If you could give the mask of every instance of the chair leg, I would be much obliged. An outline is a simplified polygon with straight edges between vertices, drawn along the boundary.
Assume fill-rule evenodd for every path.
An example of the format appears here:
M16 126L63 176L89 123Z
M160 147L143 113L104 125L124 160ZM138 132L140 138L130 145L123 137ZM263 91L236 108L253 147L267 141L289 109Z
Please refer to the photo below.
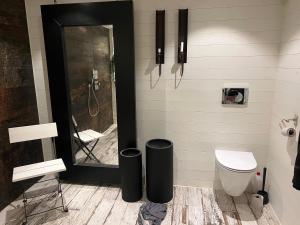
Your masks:
M25 188L23 191L23 198L24 210L24 214L25 218L22 224L24 225L27 224L27 217L28 219L27 212L27 199L25 193Z
M88 154L84 148L84 146L80 141L79 144L76 140L75 142L78 148L76 151L77 153L78 150L82 150L91 161L92 159Z
M83 146L82 149L82 150L85 154L87 159L88 157L91 161L92 160L94 159L89 155L89 151L85 149L84 148Z
M93 159L99 163L101 163L99 159L92 153L90 154L95 158Z
M98 144L99 140L98 138L96 141L89 152L89 155L92 154L93 151L97 144Z
M57 176L58 186L58 193L60 194L62 203L63 210L64 212L68 212L68 208L65 204L64 201L63 194L61 186L60 178L58 177Z
M85 143L82 143L82 144L88 152L87 156L89 157L92 156L96 162L97 161L99 163L101 163L97 158L92 152L93 148L91 149L89 149ZM94 146L95 148L95 145Z
M82 150L85 154L86 156L85 161L88 159L93 160L93 156L92 158L89 153L90 152L88 148L86 147L84 146L86 145L82 145L81 151Z
M93 145L91 149L81 140L79 138L78 142L75 140L76 145L77 143L78 149L80 149L85 153L87 157L85 157L91 159L89 160L93 160L93 159L99 163L102 163L99 160L92 152L96 146L99 140L98 138L97 140L94 145Z

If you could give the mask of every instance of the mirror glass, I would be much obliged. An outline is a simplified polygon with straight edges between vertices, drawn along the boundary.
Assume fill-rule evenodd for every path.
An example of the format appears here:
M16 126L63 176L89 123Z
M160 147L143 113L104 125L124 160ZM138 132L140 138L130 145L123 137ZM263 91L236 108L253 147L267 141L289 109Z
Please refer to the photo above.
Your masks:
M65 58L67 69L69 88L69 93L71 101L71 106L74 132L73 135L74 143L72 151L74 164L79 165L84 165L89 164L100 166L109 166L118 165L118 143L116 99L114 55L114 48L113 25L100 25L98 26L80 26L64 27L65 54Z

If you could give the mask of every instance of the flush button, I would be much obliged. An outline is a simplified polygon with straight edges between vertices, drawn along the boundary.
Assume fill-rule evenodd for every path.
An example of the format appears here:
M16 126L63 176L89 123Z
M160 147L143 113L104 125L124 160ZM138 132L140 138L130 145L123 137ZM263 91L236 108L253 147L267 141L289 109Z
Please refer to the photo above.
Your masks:
M243 105L247 104L248 100L248 88L231 88L225 87L227 88L223 88L222 93L222 104L228 104Z

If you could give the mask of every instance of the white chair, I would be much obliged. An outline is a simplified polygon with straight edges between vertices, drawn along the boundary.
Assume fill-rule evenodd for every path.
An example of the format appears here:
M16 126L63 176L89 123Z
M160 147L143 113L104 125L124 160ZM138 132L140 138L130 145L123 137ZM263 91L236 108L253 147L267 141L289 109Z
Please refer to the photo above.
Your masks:
M49 179L52 180L57 180L58 184L57 192L61 197L62 205L45 211L33 214L28 214L27 209L27 200L32 197L26 196L26 190L23 191L23 198L25 217L25 221L22 223L26 225L28 217L32 216L53 210L58 208L62 208L67 213L68 209L65 205L62 192L61 185L58 172L67 171L62 159L53 160L31 164L14 168L13 173L12 182L18 182L28 180L28 179L40 177L48 175L55 175L53 179ZM9 135L9 140L11 144L14 143L42 139L49 138L53 138L57 136L57 130L56 123L49 123L47 124L42 124L29 126L17 127L8 129ZM40 181L41 182L50 181L49 180Z
M90 158L89 159L97 161L99 163L100 163L99 159L94 155L93 151L96 146L98 143L100 138L104 136L103 134L98 132L91 129L89 129L82 131L79 132L77 123L73 115L72 117L73 125L75 133L73 134L75 139L75 143L76 143L78 148L77 148L76 152L80 150L82 150L86 155L86 159Z

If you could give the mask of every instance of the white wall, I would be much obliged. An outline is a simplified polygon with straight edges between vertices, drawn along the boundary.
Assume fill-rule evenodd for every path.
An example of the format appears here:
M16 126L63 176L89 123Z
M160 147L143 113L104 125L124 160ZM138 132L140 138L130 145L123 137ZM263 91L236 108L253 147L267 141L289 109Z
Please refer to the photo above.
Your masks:
M253 151L260 165L264 165L269 143L270 119L274 80L277 70L278 46L280 35L281 6L279 0L154 0L134 0L136 63L136 88L137 110L138 141L140 149L144 150L144 145L147 140L158 137L171 139L174 143L175 183L186 185L200 185L211 186L214 178L214 148L219 147L225 147ZM41 122L51 121L46 68L40 11L39 4L46 4L48 0L26 0L30 41L33 59L33 64L40 117ZM177 34L177 8L189 8L188 62L185 66L185 73L177 89L175 89L175 77L179 78L178 69L175 58ZM163 73L161 79L155 84L158 78L158 68L154 66L155 26L155 9L166 9L166 63L163 67ZM241 82L250 84L250 93L248 107L241 108L225 107L221 105L221 89L224 83ZM45 148L45 154L50 157L49 150ZM58 0L59 3L66 2Z
M281 47L279 61L278 77L276 78L275 91L273 105L272 121L271 125L270 152L268 157L270 192L272 205L283 225L290 225L299 224L299 212L300 192L293 189L292 184L295 156L297 152L298 136L294 138L288 138L281 136L278 124L282 118L293 117L294 114L300 114L300 21L300 0L289 0L285 7Z

